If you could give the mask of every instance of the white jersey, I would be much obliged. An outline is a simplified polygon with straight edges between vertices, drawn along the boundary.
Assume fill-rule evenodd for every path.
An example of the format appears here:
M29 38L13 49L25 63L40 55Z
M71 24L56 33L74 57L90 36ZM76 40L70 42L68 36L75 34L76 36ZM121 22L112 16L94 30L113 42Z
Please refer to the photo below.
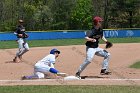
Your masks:
M52 67L54 68L53 64L55 63L55 55L51 54L48 55L42 59L38 61L35 65L36 66L38 66L41 67L39 66L43 67L47 65L47 66Z

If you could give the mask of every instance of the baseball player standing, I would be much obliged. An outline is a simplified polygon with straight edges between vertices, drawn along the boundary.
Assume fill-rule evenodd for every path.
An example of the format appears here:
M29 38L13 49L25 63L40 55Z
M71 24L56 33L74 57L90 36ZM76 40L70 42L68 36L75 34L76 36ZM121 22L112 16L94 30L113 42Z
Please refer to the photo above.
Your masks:
M55 48L51 50L49 55L46 56L42 59L37 62L34 67L34 75L28 76L24 76L23 75L22 80L29 79L37 79L46 78L48 74L48 77L50 73L55 75L59 74L59 71L56 69L54 67L55 62L57 57L59 56L60 52L58 49Z
M100 37L103 41L107 43L108 42L105 37L104 37L102 28L101 27L101 22L104 20L100 17L97 16L93 18L93 22L94 26L93 26L92 30L86 32L86 37L85 35L86 43L86 57L85 61L81 64L77 72L76 73L76 77L79 77L80 79L80 75L85 68L86 68L89 63L91 63L92 60L95 54L96 55L101 57L105 57L104 58L102 65L102 68L100 74L103 75L105 74L106 75L110 74L111 72L108 71L108 66L110 57L110 53L109 53L105 50L101 48L98 47L99 43L99 41Z
M28 51L29 51L29 47L27 41L26 43L26 38L28 38L27 32L26 34L25 31L25 27L23 25L24 21L23 23L23 20L18 20L19 25L18 26L15 32L13 33L17 36L18 40L17 39L19 50L16 54L15 59L14 57L13 62L20 62L22 60L22 55ZM18 61L19 59L20 61Z

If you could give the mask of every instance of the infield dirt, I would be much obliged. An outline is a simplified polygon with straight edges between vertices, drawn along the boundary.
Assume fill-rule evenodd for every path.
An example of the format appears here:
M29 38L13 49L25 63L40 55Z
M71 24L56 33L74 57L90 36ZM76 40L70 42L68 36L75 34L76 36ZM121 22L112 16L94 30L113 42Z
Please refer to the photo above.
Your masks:
M106 50L111 54L110 64L109 62L110 72L111 70L112 74L107 76L107 75L104 76L100 75L101 66L103 58L101 57L95 56L91 64L90 63L86 69L85 69L81 75L81 76L85 77L85 82L84 80L72 81L66 81L64 84L64 81L59 82L55 82L56 80L41 82L43 81L37 82L31 82L25 81L29 83L18 81L13 82L7 81L4 80L20 80L22 75L29 75L33 74L33 67L36 62L44 57L49 54L49 52L52 48L56 48L60 50L61 52L60 56L59 57L56 62L55 67L61 72L67 73L67 74L71 75L75 75L76 72L81 63L84 61L86 54L85 49L85 45L62 46L42 47L30 48L30 51L26 53L23 57L23 62L19 63L13 63L12 60L14 58L15 54L17 51L17 49L1 49L0 52L0 60L1 58L0 65L0 85L9 84L18 85L27 84L36 85L40 84L45 85L45 84L49 85L66 84L71 84L75 85L79 84L84 85L91 85L110 84L114 84L112 85L124 83L122 84L133 84L140 85L140 69L129 68L129 66L140 60L140 54L139 56L140 50L140 43L127 43L123 44L116 44L111 48ZM99 47L103 48L106 46L102 43ZM111 80L115 79L117 80L118 79L118 81L109 81L105 79L110 79ZM134 79L132 80L127 80L123 83L123 81L119 80L120 79L124 80L127 79ZM105 80L96 80L94 79L103 79Z

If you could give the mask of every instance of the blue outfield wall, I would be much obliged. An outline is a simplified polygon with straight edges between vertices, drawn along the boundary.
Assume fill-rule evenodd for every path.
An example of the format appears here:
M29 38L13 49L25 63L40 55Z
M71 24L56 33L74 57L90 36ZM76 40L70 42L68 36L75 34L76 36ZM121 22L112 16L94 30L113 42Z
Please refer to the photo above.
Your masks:
M136 29L130 30L129 29L123 30L124 29L119 30L115 29L117 30L113 29L115 30L104 30L105 37L109 37L107 38L114 37L122 38L125 37L140 37L140 29Z
M76 30L74 31L60 31L44 32L26 32L30 35L29 36L28 40L44 40L59 39L68 39L72 38L73 39L83 38L85 37L85 33L86 31L84 30L80 31L76 31ZM105 37L109 38L116 37L120 38L121 37L140 37L140 29L136 29L130 30L129 29L125 30L112 30L114 29L110 30L111 29L107 30L108 29L104 30L104 33ZM15 35L12 33L0 33L0 40L15 40L17 39Z

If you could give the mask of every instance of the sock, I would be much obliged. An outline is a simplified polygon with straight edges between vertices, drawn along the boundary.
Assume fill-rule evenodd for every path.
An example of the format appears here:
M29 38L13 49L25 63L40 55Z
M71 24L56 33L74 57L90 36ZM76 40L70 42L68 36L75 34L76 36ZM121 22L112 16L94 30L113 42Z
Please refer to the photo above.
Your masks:
M38 79L39 77L35 75L31 76L25 76L27 80L28 79Z

